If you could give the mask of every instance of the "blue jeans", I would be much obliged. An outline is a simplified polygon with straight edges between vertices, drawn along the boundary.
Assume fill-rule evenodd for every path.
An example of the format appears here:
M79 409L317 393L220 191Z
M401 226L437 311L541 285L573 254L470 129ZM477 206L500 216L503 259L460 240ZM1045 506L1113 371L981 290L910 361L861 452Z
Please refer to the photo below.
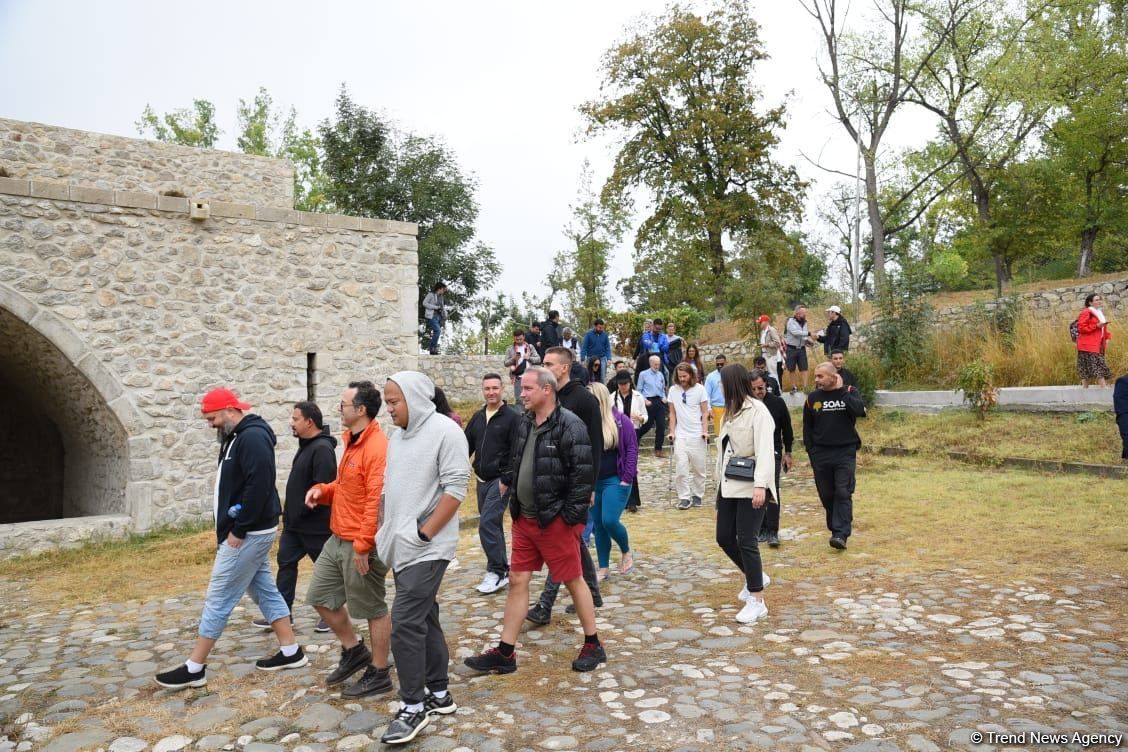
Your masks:
M433 351L437 350L442 324L442 317L437 315L426 320L431 333L428 350Z
M507 555L503 519L506 506L502 499L499 488L499 479L477 483L477 499L480 518L478 527L480 542L487 559L487 570L503 577L508 573Z
M240 548L232 548L225 542L218 547L204 603L199 630L200 636L215 640L219 638L233 609L246 592L257 605L269 623L289 616L290 610L275 584L269 563L269 556L275 536L273 532L269 534L247 536Z
M598 564L599 568L607 568L609 563L612 538L624 554L630 551L628 532L620 520L630 495L630 486L622 486L617 475L597 481L595 503L592 512Z

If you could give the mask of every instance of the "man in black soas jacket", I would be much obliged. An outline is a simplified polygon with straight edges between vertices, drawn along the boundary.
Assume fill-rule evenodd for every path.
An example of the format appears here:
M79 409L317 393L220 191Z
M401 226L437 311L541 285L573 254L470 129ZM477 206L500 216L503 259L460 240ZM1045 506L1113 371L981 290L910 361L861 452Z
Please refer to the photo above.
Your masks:
M831 533L830 547L843 550L852 531L852 495L855 489L856 453L862 443L855 427L856 418L866 417L865 406L857 390L846 386L832 363L824 361L815 368L816 389L808 395L804 404L803 425L803 440L810 459L818 494L826 513L826 524Z
M774 547L780 546L779 531L781 505L779 492L781 472L789 472L792 466L792 452L794 435L789 410L783 398L769 392L767 382L768 372L761 370L752 370L749 375L750 386L753 397L764 402L775 423L774 437L776 497L777 503L766 505L767 509L758 541Z
M558 381L556 398L561 407L574 413L587 427L591 445L593 458L601 458L603 450L603 438L601 417L598 402L582 385L570 378L572 364L574 360L574 353L566 347L556 347L547 349L543 363ZM544 625L550 623L552 610L561 584L548 575L544 588L536 605L530 608L526 618L535 624ZM583 577L591 593L595 607L602 607L602 600L593 562L587 547L581 539L580 552ZM599 461L593 461L591 488L595 487Z
M337 463L335 449L337 442L324 424L322 412L316 402L304 401L293 406L290 424L292 432L299 442L299 447L292 463L286 486L283 512L284 528L278 540L276 586L292 612L300 561L307 555L315 563L331 533L329 526L330 507L319 506L311 510L305 504L306 493L314 484L331 482L336 479ZM314 630L323 634L331 630L329 626L320 618ZM264 617L257 617L253 623L265 629L270 626Z

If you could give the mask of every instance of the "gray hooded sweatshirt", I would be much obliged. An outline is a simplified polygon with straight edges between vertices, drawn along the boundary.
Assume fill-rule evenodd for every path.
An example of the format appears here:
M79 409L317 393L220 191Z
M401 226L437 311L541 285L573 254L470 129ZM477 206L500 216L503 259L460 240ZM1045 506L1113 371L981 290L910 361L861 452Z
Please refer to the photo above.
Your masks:
M389 440L380 522L375 540L379 559L395 571L422 562L441 559L452 560L455 556L459 535L459 520L456 514L428 543L419 538L418 529L435 510L444 493L462 501L466 495L469 477L468 444L463 432L453 420L436 412L433 402L434 386L429 378L419 372L401 371L390 377L402 390L408 410L408 427L391 433Z

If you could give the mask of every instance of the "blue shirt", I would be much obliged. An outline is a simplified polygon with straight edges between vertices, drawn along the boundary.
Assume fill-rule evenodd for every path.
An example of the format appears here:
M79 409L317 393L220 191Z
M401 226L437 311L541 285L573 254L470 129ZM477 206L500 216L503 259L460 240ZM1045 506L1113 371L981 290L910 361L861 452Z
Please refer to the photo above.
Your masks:
M606 331L602 332L598 332L593 328L587 332L584 336L581 347L581 358L585 360L595 357L610 359L612 354L609 337Z
M660 354L664 356L668 351L668 341L665 333L660 333L656 335L652 332L647 332L642 335L641 342L641 347L644 352L651 354Z
M706 378L704 384L711 407L723 407L725 403L724 395L721 383L721 373L719 369L709 374Z
M641 395L647 399L658 399L664 402L666 393L665 382L665 377L661 370L656 371L650 368L640 374L638 382L638 388Z

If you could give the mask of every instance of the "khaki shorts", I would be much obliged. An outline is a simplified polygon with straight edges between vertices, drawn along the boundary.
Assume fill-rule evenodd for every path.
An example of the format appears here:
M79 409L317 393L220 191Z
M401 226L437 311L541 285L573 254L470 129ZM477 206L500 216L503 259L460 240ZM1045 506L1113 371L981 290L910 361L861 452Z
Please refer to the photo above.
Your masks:
M387 568L379 559L373 549L369 556L369 573L362 577L355 568L353 544L332 535L326 542L315 564L312 578L306 596L307 605L337 610L347 603L351 617L363 619L378 619L388 614L385 584Z

